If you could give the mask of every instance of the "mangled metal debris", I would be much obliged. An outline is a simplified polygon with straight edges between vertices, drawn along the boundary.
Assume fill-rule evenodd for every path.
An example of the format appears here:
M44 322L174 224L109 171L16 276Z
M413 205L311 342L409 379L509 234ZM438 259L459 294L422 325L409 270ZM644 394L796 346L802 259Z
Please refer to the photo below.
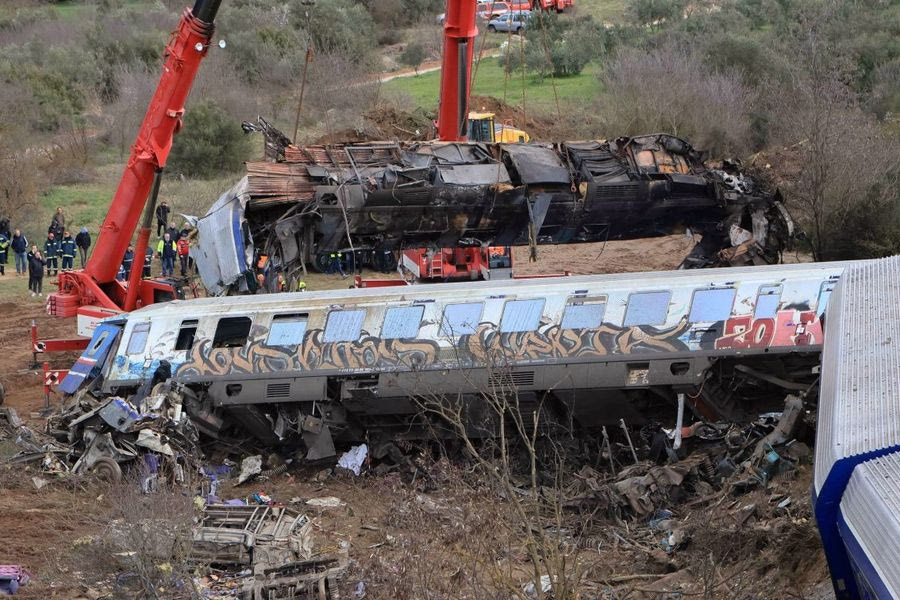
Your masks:
M306 516L288 507L254 506L215 504L205 506L199 525L194 529L191 557L197 564L214 565L232 570L229 577L204 578L198 583L211 595L238 587L241 598L248 600L325 600L336 597L337 579L346 568L347 561L345 555L329 555L312 557L311 520Z
M199 245L195 254L204 285L212 292L255 289L257 272L282 275L287 282L299 277L306 267L326 271L333 252L339 252L346 269L364 265L387 271L397 266L393 251L407 247L581 242L653 236L687 230L703 237L683 264L687 267L774 263L793 236L793 223L778 194L761 189L732 161L724 161L717 170L705 166L704 155L676 136L657 134L603 141L564 142L553 144L409 143L386 142L308 146L290 145L282 134L266 126L269 160L247 163L247 176L222 195L199 223Z

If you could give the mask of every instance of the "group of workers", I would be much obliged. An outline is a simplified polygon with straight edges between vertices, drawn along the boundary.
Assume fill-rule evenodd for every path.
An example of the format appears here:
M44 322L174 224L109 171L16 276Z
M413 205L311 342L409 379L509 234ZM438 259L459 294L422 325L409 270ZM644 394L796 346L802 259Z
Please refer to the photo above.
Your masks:
M167 227L157 227L162 234L155 247L149 244L144 255L142 277L151 277L153 254L160 260L162 277L174 277L176 261L179 265L180 277L187 277L193 267L193 261L190 255L191 239L194 230L186 224L181 230L177 229L174 221ZM135 249L133 245L129 245L123 258L117 278L123 281L128 280L135 258Z
M62 207L57 207L51 219L43 247L31 243L20 229L11 230L10 219L0 217L0 276L4 276L10 253L14 258L16 276L28 276L31 296L42 296L43 276L57 276L59 272L75 269L75 257L79 258L81 268L85 267L92 242L91 235L87 227L81 227L79 232L73 237L66 225L66 216ZM158 242L155 248L148 247L143 266L143 276L150 277L154 252L161 261L163 276L174 276L176 263L180 265L180 275L185 278L194 264L189 255L193 230L186 223L180 231L173 222L167 223L171 210L167 202L163 201L156 209ZM129 245L117 276L121 280L126 280L134 260L134 247Z
M48 276L58 274L59 270L67 271L73 269L76 252L80 258L81 268L85 265L92 241L88 228L82 227L79 233L73 238L66 226L66 219L62 208L58 207L53 215L47 231L47 237L41 250L36 244L30 244L24 233L19 228L11 231L9 218L0 218L0 276L4 276L10 253L13 253L16 276L29 276L29 289L33 296L42 296L42 283L45 268Z

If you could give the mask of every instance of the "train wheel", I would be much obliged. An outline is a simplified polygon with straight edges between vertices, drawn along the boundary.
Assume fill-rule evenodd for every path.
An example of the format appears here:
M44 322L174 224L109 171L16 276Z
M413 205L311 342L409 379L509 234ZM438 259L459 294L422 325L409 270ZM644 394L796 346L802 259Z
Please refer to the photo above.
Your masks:
M324 252L319 252L315 255L315 259L312 263L311 267L316 271L323 273L327 272L330 262L330 252L326 252L322 251Z

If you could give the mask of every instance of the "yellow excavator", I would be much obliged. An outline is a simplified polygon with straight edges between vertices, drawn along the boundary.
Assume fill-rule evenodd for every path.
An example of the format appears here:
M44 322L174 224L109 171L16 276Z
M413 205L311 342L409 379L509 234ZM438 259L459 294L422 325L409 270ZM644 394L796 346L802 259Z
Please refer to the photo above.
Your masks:
M508 122L497 122L495 113L489 112L472 112L468 114L468 141L507 143L516 142L530 142L530 136L523 130L514 127Z

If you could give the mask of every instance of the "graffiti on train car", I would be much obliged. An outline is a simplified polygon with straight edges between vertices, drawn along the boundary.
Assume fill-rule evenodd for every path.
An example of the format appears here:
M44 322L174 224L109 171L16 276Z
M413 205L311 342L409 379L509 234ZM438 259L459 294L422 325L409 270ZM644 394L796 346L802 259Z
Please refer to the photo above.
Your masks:
M715 349L756 349L777 346L807 346L823 343L823 330L821 321L815 310L786 309L777 311L774 318L767 317L755 318L751 315L734 316L725 321L724 334L715 341Z
M345 372L407 370L484 365L502 361L521 363L549 361L565 358L599 357L616 354L630 354L689 350L679 338L690 328L687 320L683 319L673 327L661 329L649 326L616 326L606 323L595 329L563 329L557 324L544 322L536 331L502 333L494 323L481 323L473 333L459 336L455 344L442 353L439 343L429 339L385 339L365 333L356 341L340 342L323 342L324 331L320 329L310 330L296 350L265 345L268 331L264 326L255 326L249 342L241 348L213 348L210 339L198 340L184 362L176 366L176 376L187 378L296 371L332 370Z

